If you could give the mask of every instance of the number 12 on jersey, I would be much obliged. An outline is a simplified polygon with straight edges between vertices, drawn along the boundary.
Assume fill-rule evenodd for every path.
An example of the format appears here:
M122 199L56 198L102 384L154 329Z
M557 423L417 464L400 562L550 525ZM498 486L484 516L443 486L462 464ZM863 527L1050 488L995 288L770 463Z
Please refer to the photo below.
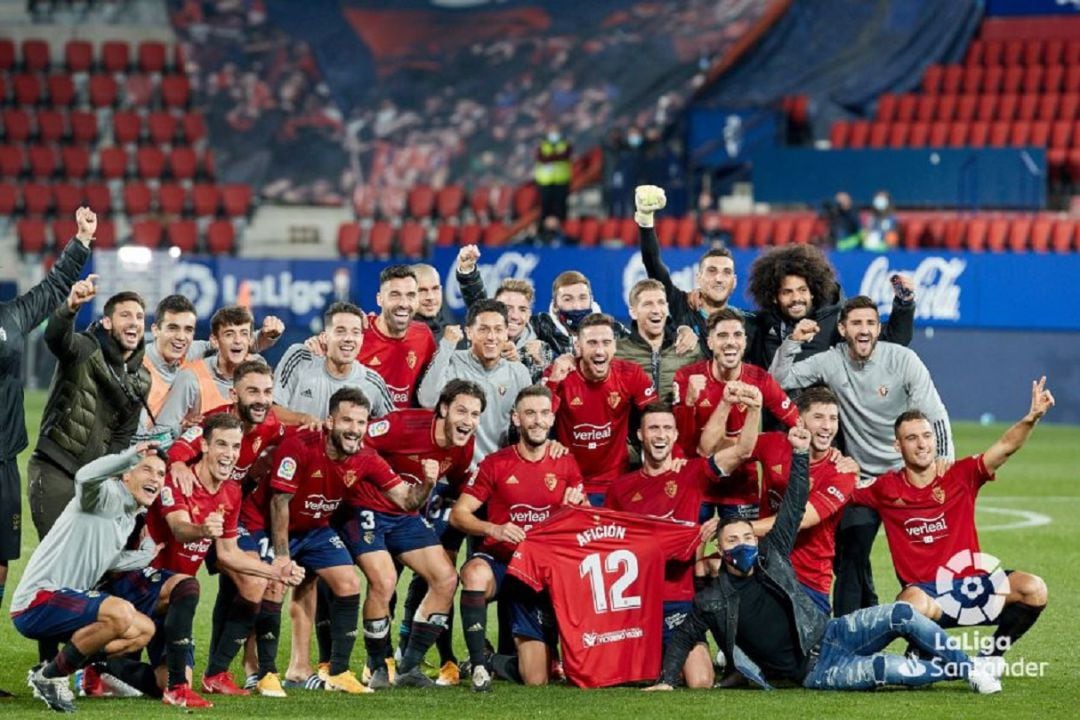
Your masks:
M601 560L602 553L589 554L579 565L580 577L589 579L595 611L599 613L622 611L641 607L641 596L625 594L638 577L638 560L635 554L628 550L617 550L608 554ZM606 575L615 576L609 587L605 581Z

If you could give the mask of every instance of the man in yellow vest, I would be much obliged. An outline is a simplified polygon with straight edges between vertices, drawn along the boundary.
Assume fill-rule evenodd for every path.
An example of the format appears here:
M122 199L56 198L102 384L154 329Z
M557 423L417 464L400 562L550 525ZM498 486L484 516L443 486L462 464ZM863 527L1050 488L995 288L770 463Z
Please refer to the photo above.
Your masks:
M572 176L572 144L562 136L558 127L550 126L537 151L534 179L540 192L541 212L541 220L551 217L557 218L560 224L565 221L567 214L567 202Z

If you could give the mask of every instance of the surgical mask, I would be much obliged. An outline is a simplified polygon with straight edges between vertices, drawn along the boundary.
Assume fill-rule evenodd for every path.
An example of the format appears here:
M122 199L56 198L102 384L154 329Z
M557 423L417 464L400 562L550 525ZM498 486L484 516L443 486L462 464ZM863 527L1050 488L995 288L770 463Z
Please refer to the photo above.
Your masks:
M758 555L758 546L749 544L743 543L722 552L722 558L725 563L742 573L748 573L755 565Z
M561 321L569 330L576 331L581 322L593 312L591 308L576 310L560 310L558 314Z
M879 212L884 212L888 208L889 202L886 196L879 195L874 197L872 202L873 208Z
M631 135L627 137L627 142L630 147L639 147L642 143L642 137L639 135Z
M561 134L557 132L549 132L547 135L547 140L552 143L558 142L561 138Z

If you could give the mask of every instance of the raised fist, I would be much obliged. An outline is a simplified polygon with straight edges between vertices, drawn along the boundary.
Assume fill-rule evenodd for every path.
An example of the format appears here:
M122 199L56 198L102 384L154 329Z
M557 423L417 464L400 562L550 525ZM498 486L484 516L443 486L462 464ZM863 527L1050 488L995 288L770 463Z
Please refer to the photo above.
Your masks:
M466 275L470 274L475 268L480 255L480 251L476 245L465 245L459 251L457 258L457 272Z
M802 318L795 327L790 337L794 342L802 343L810 340L819 332L819 327L816 322L808 318Z
M77 231L76 238L87 246L93 240L97 227L97 215L88 207L79 207L76 211L75 215L77 226Z
M555 382L560 382L566 378L576 367L576 360L572 355L564 354L556 358L552 364L549 379Z
M790 428L788 435L789 442L795 451L805 451L809 449L811 437L811 433L804 427L797 425Z
M753 385L747 384L742 384L738 391L738 395L740 403L751 408L761 408L763 401L762 393L759 388Z
M463 339L464 334L460 326L456 325L446 325L443 330L442 339L449 342L455 346Z
M666 206L666 197L663 189L653 185L642 185L635 188L635 221L640 227L647 228L653 227L653 214Z
M223 515L216 511L209 514L205 519L202 525L202 530L204 537L211 538L217 538L221 537L223 533L224 521Z
M281 319L272 315L264 317L260 331L260 334L264 337L275 340L281 336L285 329L285 324Z
M427 458L421 461L424 484L433 484L437 481L439 474L439 462L431 458Z
M686 405L691 406L695 406L700 398L705 389L707 379L705 375L701 374L690 375L688 382L687 390Z

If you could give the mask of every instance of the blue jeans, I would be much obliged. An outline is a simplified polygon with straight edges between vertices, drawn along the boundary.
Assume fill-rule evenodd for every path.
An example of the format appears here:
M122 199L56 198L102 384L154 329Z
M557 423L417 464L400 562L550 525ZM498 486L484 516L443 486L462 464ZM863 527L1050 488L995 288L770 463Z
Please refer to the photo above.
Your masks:
M820 642L817 662L803 681L804 688L827 690L867 690L886 685L920 686L944 680L967 679L971 665L970 659L961 651L950 647L946 633L934 622L919 613L908 603L899 602L859 610L829 621ZM902 637L932 656L932 660L926 661L880 652L893 641Z

